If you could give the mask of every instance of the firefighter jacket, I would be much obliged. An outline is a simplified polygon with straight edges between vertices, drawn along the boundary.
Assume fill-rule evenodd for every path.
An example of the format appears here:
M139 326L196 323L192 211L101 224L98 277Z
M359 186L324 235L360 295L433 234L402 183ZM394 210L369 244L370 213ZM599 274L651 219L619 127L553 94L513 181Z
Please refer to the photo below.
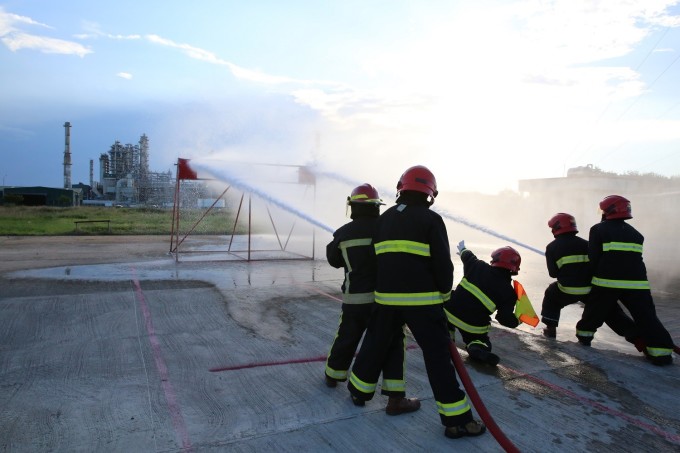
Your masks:
M395 205L389 208L379 217L374 240L377 263L377 274L375 299L378 304L401 306L419 306L439 304L449 297L453 282L453 264L451 260L447 230L440 215L430 210L426 201L405 196L401 196Z
M478 259L472 251L465 249L460 253L464 268L464 277L451 295L451 300L445 304L448 320L457 327L470 333L484 334L489 331L492 313L496 312L496 320L505 327L514 328L520 324L514 313L517 296L513 288L511 274L507 269L494 267L487 263Z
M372 239L378 217L359 217L339 228L333 235L333 239L326 248L327 263L336 268L344 267L345 277L341 287L343 294L343 303L355 304L374 303L374 295L376 275L376 262Z
M592 284L603 287L626 289L650 289L645 266L642 256L644 236L633 227L620 218L611 220L605 220L590 227L588 253L593 271Z
M588 241L577 236L575 232L573 233L566 233L559 235L551 242L547 245L545 255L547 267L550 276L557 279L558 288L564 293L574 295L585 295L590 293L592 274L588 256Z

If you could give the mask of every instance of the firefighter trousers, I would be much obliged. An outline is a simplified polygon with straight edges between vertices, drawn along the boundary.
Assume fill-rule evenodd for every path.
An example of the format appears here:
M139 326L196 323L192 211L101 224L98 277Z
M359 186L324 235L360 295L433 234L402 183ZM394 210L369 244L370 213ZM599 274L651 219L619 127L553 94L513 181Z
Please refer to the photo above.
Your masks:
M586 305L591 301L597 301L592 296L592 289L590 294L584 295L575 295L565 293L559 289L557 282L553 282L545 291L542 304L541 319L543 323L549 326L558 327L561 310L568 305L580 302ZM609 307L610 311L605 316L604 321L614 332L632 342L640 335L633 319L625 313L618 303L614 303Z
M442 424L446 426L458 426L472 420L472 412L465 392L460 388L450 354L449 345L451 341L447 327L445 314L441 305L410 306L394 306L377 304L358 355L353 366L347 389L356 397L365 400L371 399L382 367L387 358L394 339L403 329L403 324L407 325L422 351L429 383L432 389Z
M336 335L327 358L325 369L326 375L338 381L345 381L347 378L347 374L362 337L367 327L371 314L375 307L376 303L358 304L349 304L343 303ZM398 356L389 362L401 363L403 360L403 348L397 348L395 352ZM402 376L398 377L403 381L403 373L398 368L395 373L387 371L386 375Z
M648 350L654 350L663 349L669 356L673 348L673 340L669 333L658 319L650 289L637 290L612 288L606 288L598 286L593 286L590 296L591 302L586 304L581 320L576 324L577 332L592 336L618 306L617 300L621 302L629 311L640 335L643 339Z

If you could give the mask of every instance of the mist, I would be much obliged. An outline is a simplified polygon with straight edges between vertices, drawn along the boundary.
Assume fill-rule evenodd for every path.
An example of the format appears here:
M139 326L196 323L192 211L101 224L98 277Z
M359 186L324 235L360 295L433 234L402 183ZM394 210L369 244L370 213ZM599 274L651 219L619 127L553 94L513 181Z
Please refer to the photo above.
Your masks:
M608 190L576 191L572 193L522 193L515 191L506 191L496 194L447 191L440 192L432 208L443 217L447 226L451 249L454 254L457 243L462 239L481 259L488 260L491 251L499 247L510 245L519 251L525 264L522 271L545 276L544 283L550 282L543 255L546 245L554 239L546 222L557 212L566 212L575 216L580 236L587 239L590 227L600 221L599 200L615 192ZM326 166L302 166L304 172L309 171L314 177L314 185L299 184L300 167L293 165L263 165L210 157L191 160L192 167L219 180L253 196L271 207L268 213L261 207L254 210L253 221L265 229L270 228L272 222L284 222L281 230L285 235L291 233L301 241L315 229L317 244L324 244L331 240L333 230L350 221L345 199L357 185L367 182L376 186L385 205L384 209L394 204L398 179L405 169L383 171L379 178L358 179L354 175L329 172ZM673 238L673 210L678 194L656 194L628 192L619 194L631 200L634 218L628 221L645 236L643 257L648 269L653 291L666 291L670 286L679 284L680 272L675 266L680 246ZM536 300L538 288L532 288ZM391 179L390 186L382 183Z

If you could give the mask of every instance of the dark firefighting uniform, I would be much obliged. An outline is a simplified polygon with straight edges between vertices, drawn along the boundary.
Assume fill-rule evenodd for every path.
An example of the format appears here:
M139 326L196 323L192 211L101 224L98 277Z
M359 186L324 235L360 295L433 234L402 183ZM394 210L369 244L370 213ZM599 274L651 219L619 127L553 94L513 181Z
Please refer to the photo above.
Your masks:
M427 373L441 421L444 426L458 426L472 421L471 407L465 393L459 387L449 350L450 339L442 306L443 299L449 296L453 281L453 267L446 228L440 215L430 210L426 200L406 192L401 194L396 204L384 212L379 219L374 241L377 258L376 309L369 323L367 332L351 372L348 387L354 397L367 401L373 397L380 372L380 364L384 361L394 337L399 334L404 323L408 326L416 341L422 350Z
M646 345L646 354L651 357L671 356L673 348L673 341L670 335L657 317L642 256L644 236L622 219L604 220L590 228L588 254L593 270L591 298L593 303L586 304L581 320L577 324L577 336L592 338L619 300L629 310Z
M445 311L451 331L458 329L467 348L473 345L481 347L488 351L493 348L488 335L490 330L491 316L496 311L496 320L505 327L514 328L520 324L514 313L517 295L514 290L510 271L504 268L495 267L477 258L473 252L467 249L463 249L460 254L464 269L464 276L452 294L451 299L444 304Z
M327 376L338 381L345 381L356 350L367 326L374 305L374 296L376 273L375 254L372 239L378 217L377 216L359 217L339 228L334 234L333 240L327 245L326 252L327 260L332 267L344 268L345 276L342 286L343 301L338 328L326 362L325 371ZM401 342L396 341L389 353L390 359L383 370L383 390L394 396L405 396L404 365L405 337L402 332Z
M541 314L543 324L558 327L561 309L570 304L580 302L587 304L591 290L592 271L588 255L588 241L577 236L575 232L568 232L557 236L547 245L545 254L547 268L550 276L558 280L548 286L544 295ZM612 330L632 342L637 336L637 331L634 321L623 311L619 305L615 304L605 321Z

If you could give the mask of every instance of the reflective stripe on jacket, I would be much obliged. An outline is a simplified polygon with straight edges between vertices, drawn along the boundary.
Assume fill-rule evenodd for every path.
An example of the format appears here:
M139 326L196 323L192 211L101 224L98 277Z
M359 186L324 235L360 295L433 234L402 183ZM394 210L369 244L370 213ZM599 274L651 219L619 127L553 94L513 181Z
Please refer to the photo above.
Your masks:
M590 230L588 254L594 270L593 273L592 284L600 287L631 290L649 290L650 286L648 280L645 265L642 258L644 236L624 220L620 219L606 220L592 226Z
M401 306L418 306L440 304L450 297L450 292L453 285L453 267L446 228L440 215L430 210L428 205L415 202L411 204L400 203L389 208L379 217L374 238L374 247L377 264L377 276L375 292L375 300L378 304Z

